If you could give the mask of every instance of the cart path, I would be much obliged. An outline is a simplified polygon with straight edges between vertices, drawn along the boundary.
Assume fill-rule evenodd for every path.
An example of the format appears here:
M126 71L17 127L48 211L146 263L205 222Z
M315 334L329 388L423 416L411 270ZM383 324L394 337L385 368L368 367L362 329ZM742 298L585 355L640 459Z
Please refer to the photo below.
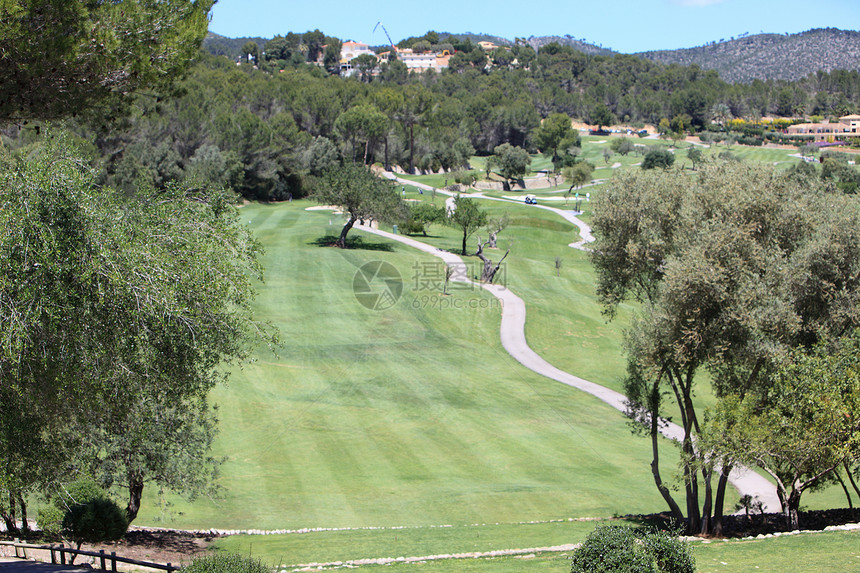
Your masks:
M493 294L502 304L500 336L503 347L516 360L527 368L539 374L585 392L596 397L617 410L626 413L626 398L623 394L573 375L552 365L530 348L525 337L526 306L523 300L504 286L473 282L468 276L467 266L460 256L408 237L371 228L365 225L355 225L355 228L393 240L438 257L453 269L451 281L475 284ZM737 467L730 474L729 481L741 495L749 495L760 500L765 511L779 512L780 505L775 486L763 477L745 467ZM582 245L593 240L589 227L571 212L535 204L533 207L554 211L578 227L582 238L578 248L586 249ZM683 438L683 428L671 422L666 422L660 426L661 435L680 442ZM433 187L397 178L392 174L385 174L391 179L432 191ZM502 201L506 201L474 194L469 196ZM451 196L456 195L448 191L434 189L440 193Z
M399 184L408 185L427 191L436 192L449 197L446 201L446 208L450 210L454 197L459 194L469 198L483 199L522 205L520 201L503 198L484 196L484 192L462 193L457 193L401 178L390 172L382 172L383 176ZM570 247L586 251L590 250L585 245L594 241L591 229L587 224L577 218L578 211L566 210L538 204L529 206L532 208L548 210L557 214L578 228L581 240L568 244Z

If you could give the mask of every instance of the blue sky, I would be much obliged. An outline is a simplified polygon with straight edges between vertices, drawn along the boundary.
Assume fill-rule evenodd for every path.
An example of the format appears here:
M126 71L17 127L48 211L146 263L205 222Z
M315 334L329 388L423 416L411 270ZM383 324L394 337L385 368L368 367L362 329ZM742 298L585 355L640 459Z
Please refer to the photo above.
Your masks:
M318 29L329 35L376 45L387 43L382 29L372 30L380 20L395 43L406 37L422 35L429 30L457 33L467 32L486 33L508 38L549 35L568 35L624 53L661 49L693 47L747 33L797 33L813 28L833 27L848 30L860 30L860 6L857 0L664 0L548 0L533 2L504 0L416 1L390 0L361 2L340 0L285 1L281 0L218 0L212 12L211 31L229 37L270 37L280 34Z

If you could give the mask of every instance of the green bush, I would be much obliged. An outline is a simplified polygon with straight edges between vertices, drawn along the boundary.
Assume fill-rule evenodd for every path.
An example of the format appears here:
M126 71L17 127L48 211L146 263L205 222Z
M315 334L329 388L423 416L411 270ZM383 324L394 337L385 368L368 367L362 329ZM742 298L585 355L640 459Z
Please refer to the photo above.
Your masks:
M425 226L424 223L415 220L410 218L404 221L399 224L399 231L403 234L411 235L418 234L426 234Z
M452 173L453 178L455 182L462 185L469 186L479 179L478 172L469 170L459 170Z
M755 137L740 137L737 141L740 145L755 146L763 146L763 141Z
M693 573L695 569L695 561L687 543L666 532L646 529L636 529L628 527L608 526L596 528L574 554L572 560L571 573Z
M762 127L748 125L744 125L739 131L746 137L762 137L765 131L766 130Z
M194 559L191 564L181 569L181 573L271 573L271 569L262 563L260 560L236 554L224 553Z
M60 535L62 528L62 522L66 511L52 504L40 508L37 514L37 526L46 534L56 536Z
M94 543L118 540L124 536L128 526L128 522L125 513L114 501L105 497L99 497L72 506L66 513L62 522L63 535L73 540L80 547L83 542Z
M84 504L93 499L105 498L106 494L95 482L88 478L82 478L66 485L58 496L54 498L53 502L56 507L64 511L68 510L75 505L80 504Z
M668 169L674 164L675 156L669 151L662 149L651 149L645 155L642 165L642 169L649 169L658 168Z
M127 530L128 524L126 514L98 485L88 478L84 478L66 485L60 494L54 497L51 504L40 509L37 516L37 522L43 531L50 534L59 535L76 543L79 548L85 542L94 543L121 539Z

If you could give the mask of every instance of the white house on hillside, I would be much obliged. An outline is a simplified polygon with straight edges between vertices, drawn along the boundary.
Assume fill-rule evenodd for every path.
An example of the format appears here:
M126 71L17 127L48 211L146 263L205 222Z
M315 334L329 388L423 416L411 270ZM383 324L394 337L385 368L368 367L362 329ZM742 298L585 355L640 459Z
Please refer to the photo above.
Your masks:
M342 42L341 53L341 63L348 63L355 58L363 54L376 55L370 48L369 45L357 42L350 41Z
M376 54L370 49L369 45L357 42L350 41L342 42L340 64L341 75L348 77L355 73L351 64L352 60L359 56L367 54L376 57Z

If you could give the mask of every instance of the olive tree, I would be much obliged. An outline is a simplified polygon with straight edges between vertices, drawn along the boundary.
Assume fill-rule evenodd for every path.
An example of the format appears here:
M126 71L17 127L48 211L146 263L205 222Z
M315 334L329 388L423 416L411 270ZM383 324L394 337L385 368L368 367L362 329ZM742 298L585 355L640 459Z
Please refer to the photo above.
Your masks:
M234 194L216 190L190 189L172 185L159 192L140 189L132 196L96 184L96 175L59 133L27 159L8 160L0 166L0 222L6 231L0 238L0 404L0 486L19 499L34 488L49 489L72 471L86 471L105 484L128 489L127 519L135 518L145 483L152 481L178 492L192 495L205 489L216 463L207 453L214 431L214 420L207 402L208 392L225 377L223 364L243 360L258 341L274 342L272 330L251 317L252 281L263 278L257 257L261 249L238 219Z
M772 385L763 390L745 393L734 392L724 397L711 411L704 430L703 447L716 456L729 457L761 468L774 479L785 518L786 526L793 530L799 528L799 507L803 492L821 483L829 473L857 459L860 454L860 339L855 335L828 345L821 344L811 351L799 349L791 353L775 370Z
M449 213L448 222L449 225L462 231L462 238L461 255L466 256L467 239L478 230L487 224L487 216L486 212L479 208L474 199L463 197L459 194L455 196L452 207L454 209Z
M328 170L323 176L313 196L321 204L341 207L346 215L347 220L335 244L341 248L346 248L347 235L357 221L384 220L405 220L409 215L408 211L398 195L391 181L377 177L369 168L353 164L346 164Z
M528 153L525 149L507 143L498 146L494 149L493 164L498 168L501 175L506 181L508 186L511 180L522 177L526 172L531 159Z
M860 207L818 182L743 162L710 162L694 173L653 170L621 174L596 201L593 224L596 241L592 257L597 273L597 291L610 318L621 301L633 298L642 304L626 335L629 374L626 387L631 413L650 429L654 461L652 468L655 484L677 519L686 519L692 532L719 532L728 471L736 460L730 456L714 459L695 445L701 430L701 416L693 401L697 381L706 369L717 397L769 387L777 362L790 350L837 337L860 321ZM657 419L669 416L672 409L683 429L681 470L686 509L674 500L671 485L664 482L657 466L659 450Z

